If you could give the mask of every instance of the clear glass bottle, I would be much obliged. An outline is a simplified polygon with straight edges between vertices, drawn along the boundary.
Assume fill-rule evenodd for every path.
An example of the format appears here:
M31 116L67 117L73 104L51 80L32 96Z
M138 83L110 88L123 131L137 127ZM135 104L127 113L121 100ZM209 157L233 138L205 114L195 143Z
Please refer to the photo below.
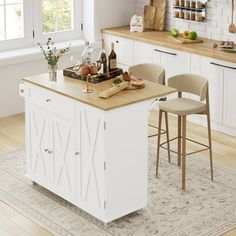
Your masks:
M179 6L184 7L184 0L179 0Z
M191 7L192 8L196 8L196 1L195 0L191 0L191 5L190 3Z
M195 11L191 11L190 19L193 21L195 21L196 12Z
M91 47L89 42L87 40L85 43L84 51L83 49L82 56L82 63L84 64L91 65L93 60L93 48Z
M190 8L190 0L185 0L184 6L187 8Z
M180 9L179 14L179 18L184 19L184 13L183 9Z
M178 9L174 9L174 16L175 18L179 18L179 16L180 10Z
M184 10L184 19L189 20L190 18L190 11L188 10Z

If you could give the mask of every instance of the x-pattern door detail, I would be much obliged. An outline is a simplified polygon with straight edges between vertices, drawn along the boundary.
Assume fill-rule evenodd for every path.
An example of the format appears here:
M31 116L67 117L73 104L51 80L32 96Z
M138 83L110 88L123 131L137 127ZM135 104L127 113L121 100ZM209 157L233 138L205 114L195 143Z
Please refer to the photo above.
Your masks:
M102 158L101 151L101 123L102 125L101 119L99 115L94 115L94 113L91 114L89 110L83 110L82 113L82 128L81 126L83 140L82 141L82 172L83 172L82 177L83 178L82 183L82 194L84 202L95 206L100 210L102 206L102 196L101 194L103 185L102 180L103 182L103 172L101 177L101 171L105 171L101 167Z

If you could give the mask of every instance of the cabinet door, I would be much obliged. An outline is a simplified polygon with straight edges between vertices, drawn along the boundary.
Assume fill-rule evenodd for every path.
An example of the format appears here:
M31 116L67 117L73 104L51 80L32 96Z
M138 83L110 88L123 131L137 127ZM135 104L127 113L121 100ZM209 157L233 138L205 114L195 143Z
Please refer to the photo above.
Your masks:
M167 79L172 76L179 74L188 73L190 72L190 55L189 53L178 51L180 50L169 49L161 47L154 47L154 63L162 65L165 69Z
M147 63L152 63L153 61L153 45L136 41L134 41L133 46L133 63L134 65L138 64Z
M61 196L66 199L73 202L75 200L76 186L75 182L76 180L76 160L77 156L75 152L75 136L74 121L64 119L57 115L57 116L53 117L53 153L55 170L54 181L55 191Z
M216 123L222 123L222 106L223 106L222 102L223 96L222 92L223 84L223 68L219 66L217 66L218 62L218 61L213 59L201 56L195 55L191 55L191 72L194 73L199 74L203 76L207 79L208 79L209 85L209 96L210 102L211 120Z
M30 123L29 128L27 131L27 136L29 147L29 158L28 173L29 177L33 180L47 187L52 184L53 172L52 173L53 165L53 160L49 154L49 152L51 145L50 139L51 133L51 121L50 117L46 111L31 104L28 111L29 118L28 119Z
M231 68L233 69L225 68L224 71L224 93L223 120L223 124L228 127L235 128L236 130L236 111L235 107L236 95L235 90L236 86L236 66L234 65L231 66L235 68L235 69Z
M115 51L117 55L117 61L118 63L123 65L130 66L133 64L133 41L131 40L120 37L108 35L104 34L105 46L106 51L109 56L111 49L111 43L114 43L115 45Z
M103 112L90 106L82 105L80 112L81 122L81 158L82 194L82 203L86 210L93 214L97 216L101 215L104 209L104 125Z

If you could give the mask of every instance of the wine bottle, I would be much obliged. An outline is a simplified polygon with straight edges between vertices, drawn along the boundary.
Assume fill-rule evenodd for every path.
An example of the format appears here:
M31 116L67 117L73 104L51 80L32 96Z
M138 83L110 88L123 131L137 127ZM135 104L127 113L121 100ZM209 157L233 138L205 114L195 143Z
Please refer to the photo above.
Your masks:
M111 52L109 56L109 72L113 71L117 69L117 58L116 54L114 50L114 43L112 43L111 46Z
M102 73L106 73L108 72L107 63L107 58L105 50L105 44L104 39L102 39L101 44L101 50L99 56L99 60L101 64L101 71Z

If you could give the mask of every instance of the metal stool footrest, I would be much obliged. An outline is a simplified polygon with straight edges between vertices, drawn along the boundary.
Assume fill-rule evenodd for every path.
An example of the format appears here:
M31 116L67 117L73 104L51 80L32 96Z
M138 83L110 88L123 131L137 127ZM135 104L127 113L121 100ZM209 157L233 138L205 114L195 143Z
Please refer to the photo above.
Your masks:
M186 153L186 156L198 153L204 151L208 150L210 148L209 146L204 144L200 142L198 142L192 139L186 138L186 140L199 145L205 147L205 148L192 152L188 153ZM167 141L162 143L161 142L160 147L166 150L168 150L168 148L163 146L169 142ZM179 138L177 137L171 139L170 138L169 143ZM178 154L178 152L171 149L169 151L173 153ZM180 138L182 139L182 135ZM182 153L181 154L182 156Z

